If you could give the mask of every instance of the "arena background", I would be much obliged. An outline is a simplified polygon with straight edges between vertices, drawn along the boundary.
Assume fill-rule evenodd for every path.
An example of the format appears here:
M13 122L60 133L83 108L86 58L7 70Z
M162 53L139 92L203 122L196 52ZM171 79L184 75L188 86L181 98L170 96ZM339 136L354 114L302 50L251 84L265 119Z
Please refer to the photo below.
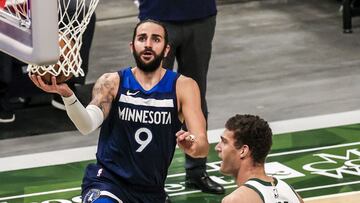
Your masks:
M358 89L360 82L360 37L360 19L353 18L353 34L342 34L342 18L339 11L340 3L335 0L301 0L219 1L217 23L208 78L209 129L215 143L226 119L236 113L247 113L259 115L272 123L280 123L287 127L287 131L276 131L274 146L269 162L276 162L288 167L299 173L296 177L285 179L290 183L305 197L312 198L318 196L338 194L336 196L325 196L326 202L334 198L338 202L352 202L342 196L359 198L359 142L359 115L360 93ZM76 202L79 190L84 165L91 160L97 140L97 132L85 137L79 134L67 118L66 113L53 108L48 101L50 96L41 93L27 106L17 106L15 123L0 125L0 202L41 202L53 199ZM88 101L92 84L104 72L115 71L130 64L134 64L128 46L136 21L137 10L131 0L101 0L96 12L98 17L91 55L87 85L79 88L82 100ZM222 197L186 190L182 192L170 192L174 202L219 202ZM180 190L183 179L183 156L178 151L171 167L167 184L174 184L174 190ZM209 159L209 173L227 186L227 192L231 192L234 188L231 178L222 177L215 168L219 160L212 149ZM334 157L338 157L335 166L319 165L318 171L306 171L304 165L323 161ZM61 161L67 162L56 162L57 152L65 152ZM78 160L69 160L65 157L85 156ZM14 89L21 88L18 83L14 85ZM48 194L49 191L61 191ZM318 157L319 153L326 154ZM290 153L285 156L283 152ZM43 155L48 158L41 159Z

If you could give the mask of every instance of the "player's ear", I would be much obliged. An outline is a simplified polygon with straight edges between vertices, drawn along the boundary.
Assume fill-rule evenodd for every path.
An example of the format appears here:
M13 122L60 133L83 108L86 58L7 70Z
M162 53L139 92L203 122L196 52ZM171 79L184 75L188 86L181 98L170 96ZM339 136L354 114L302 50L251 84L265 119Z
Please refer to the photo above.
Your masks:
M240 159L244 159L248 154L249 153L249 149L248 145L243 145L240 150Z
M131 53L133 53L134 49L134 45L132 41L131 43L130 41L129 46Z
M169 44L167 44L165 48L164 57L168 57L167 56L171 48Z

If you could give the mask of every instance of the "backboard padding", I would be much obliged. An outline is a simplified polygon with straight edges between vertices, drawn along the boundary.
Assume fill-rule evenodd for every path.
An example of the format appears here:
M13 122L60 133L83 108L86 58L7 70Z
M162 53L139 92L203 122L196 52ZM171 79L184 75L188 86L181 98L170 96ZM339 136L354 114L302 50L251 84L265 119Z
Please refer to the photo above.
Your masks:
M43 65L41 64L52 64L56 63L59 57L59 48L58 41L59 37L58 32L58 4L57 0L31 0L30 4L31 22L29 29L28 27L17 24L12 21L0 16L0 50L26 63Z

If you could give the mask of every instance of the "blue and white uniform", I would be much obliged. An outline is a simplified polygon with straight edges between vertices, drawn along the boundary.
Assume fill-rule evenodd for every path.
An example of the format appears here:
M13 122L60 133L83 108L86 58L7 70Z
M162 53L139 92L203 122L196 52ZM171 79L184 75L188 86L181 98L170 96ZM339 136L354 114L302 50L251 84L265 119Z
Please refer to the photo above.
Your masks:
M176 92L176 82L179 76L177 73L167 70L159 83L149 90L144 90L135 78L130 67L118 72L120 77L120 83L117 96L113 102L109 115L103 123L101 128L97 152L96 156L97 160L97 164L90 164L87 168L82 186L83 192L83 196L91 189L97 189L107 196L113 196L124 202L155 202L165 200L164 183L167 175L167 171L172 159L175 150L176 142L175 133L180 130L182 124L178 116L178 112Z

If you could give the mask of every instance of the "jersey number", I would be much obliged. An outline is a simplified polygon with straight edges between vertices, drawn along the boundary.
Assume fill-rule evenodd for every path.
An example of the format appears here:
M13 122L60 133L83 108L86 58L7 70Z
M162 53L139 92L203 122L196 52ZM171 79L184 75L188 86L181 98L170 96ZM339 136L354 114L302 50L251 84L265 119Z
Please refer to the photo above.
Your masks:
M140 144L140 147L135 151L138 152L142 152L147 145L151 142L153 135L152 137L152 133L149 129L145 128L142 128L138 129L135 133L135 139L138 144ZM140 135L141 133L145 133L147 136L145 140L141 140Z

